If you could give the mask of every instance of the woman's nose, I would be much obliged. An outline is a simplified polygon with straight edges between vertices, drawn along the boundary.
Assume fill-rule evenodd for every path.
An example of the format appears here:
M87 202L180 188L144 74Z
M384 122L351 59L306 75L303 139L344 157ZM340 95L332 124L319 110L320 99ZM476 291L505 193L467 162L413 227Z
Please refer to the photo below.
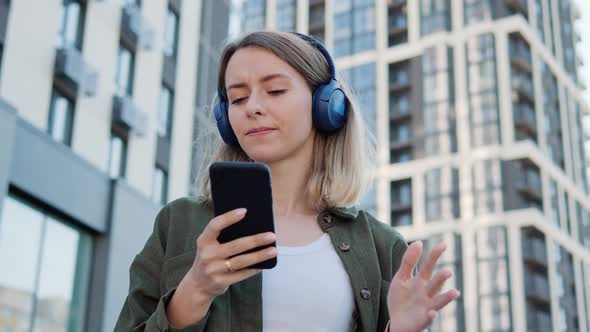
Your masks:
M246 105L245 110L248 116L261 115L264 111L263 102L260 97L258 93L252 93L248 99Z

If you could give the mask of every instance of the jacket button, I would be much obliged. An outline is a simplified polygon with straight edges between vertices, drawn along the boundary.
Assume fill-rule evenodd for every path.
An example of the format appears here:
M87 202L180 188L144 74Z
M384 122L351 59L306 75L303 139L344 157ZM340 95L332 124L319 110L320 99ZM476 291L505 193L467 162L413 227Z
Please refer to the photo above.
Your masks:
M349 243L345 242L341 242L339 246L340 250L344 251L345 252L349 251L351 247Z
M328 214L327 214L323 216L323 221L328 224L332 224L333 222L332 216Z
M371 293L369 289L367 288L363 288L360 292L362 298L365 299L369 299L371 295Z

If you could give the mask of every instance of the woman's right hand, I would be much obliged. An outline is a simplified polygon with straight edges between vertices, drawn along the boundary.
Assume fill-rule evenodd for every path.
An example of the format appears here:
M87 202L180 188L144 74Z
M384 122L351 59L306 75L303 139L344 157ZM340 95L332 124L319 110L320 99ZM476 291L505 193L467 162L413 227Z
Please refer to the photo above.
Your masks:
M270 244L276 241L276 236L273 232L262 233L240 238L221 244L217 239L221 231L231 225L241 221L245 215L247 209L237 209L218 216L211 220L197 240L197 253L192 266L187 275L191 283L205 295L213 298L224 293L230 285L248 278L260 272L261 270L246 267L276 257L276 247L271 247L246 254L239 254L252 249ZM228 271L227 260L233 271Z
M248 278L262 271L248 267L254 264L268 260L276 256L276 248L272 247L245 254L239 254L252 249L270 244L276 241L275 233L270 232L239 238L229 242L221 244L217 239L221 231L231 225L241 221L245 215L247 209L236 209L216 217L211 220L197 239L196 244L197 248L195 258L191 267L178 286L166 309L168 319L171 325L178 328L193 324L201 320L206 314L215 297L224 293L230 285ZM228 270L226 262L228 260L232 270Z

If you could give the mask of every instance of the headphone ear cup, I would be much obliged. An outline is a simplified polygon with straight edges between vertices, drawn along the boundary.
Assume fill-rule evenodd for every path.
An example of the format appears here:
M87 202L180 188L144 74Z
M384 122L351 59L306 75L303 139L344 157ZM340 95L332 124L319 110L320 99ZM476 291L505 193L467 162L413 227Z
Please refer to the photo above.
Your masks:
M214 110L214 114L218 130L223 140L226 144L233 145L239 145L237 138L233 130L229 121L228 112L228 106L226 101L221 100L216 103Z
M315 90L312 101L312 117L314 128L324 134L331 134L343 127L345 123L347 115L347 99L337 80L332 79L328 84L322 85Z

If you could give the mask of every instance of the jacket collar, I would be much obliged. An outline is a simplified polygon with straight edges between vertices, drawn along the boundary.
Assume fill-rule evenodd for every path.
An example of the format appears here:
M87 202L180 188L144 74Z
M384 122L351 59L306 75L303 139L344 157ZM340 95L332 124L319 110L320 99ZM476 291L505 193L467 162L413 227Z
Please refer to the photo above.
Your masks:
M327 213L325 212L331 213L346 220L352 221L356 220L359 213L359 209L354 206L350 206L352 207L329 207L324 209L323 213Z

